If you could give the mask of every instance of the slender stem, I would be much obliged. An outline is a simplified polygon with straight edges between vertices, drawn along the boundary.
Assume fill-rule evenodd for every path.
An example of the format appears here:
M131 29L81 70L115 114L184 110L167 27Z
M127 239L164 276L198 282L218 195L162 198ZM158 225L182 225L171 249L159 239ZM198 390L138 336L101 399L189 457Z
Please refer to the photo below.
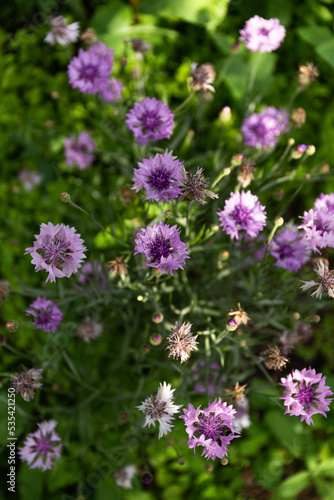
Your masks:
M194 92L191 92L187 98L172 112L175 114L182 110L192 99L194 95Z
M254 62L252 66L248 83L248 87L246 97L246 108L248 108L251 97L251 94L254 86L256 75L258 69L261 56L261 52L255 52Z

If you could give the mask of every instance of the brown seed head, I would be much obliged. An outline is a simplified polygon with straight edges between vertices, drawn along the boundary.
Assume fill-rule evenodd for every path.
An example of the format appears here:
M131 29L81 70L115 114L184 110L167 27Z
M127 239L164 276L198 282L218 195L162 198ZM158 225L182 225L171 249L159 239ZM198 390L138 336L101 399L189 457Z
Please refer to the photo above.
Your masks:
M205 196L208 196L212 199L218 198L218 194L208 190L207 189L210 180L203 177L203 168L198 167L195 174L188 173L182 165L181 172L183 179L181 182L181 187L183 188L183 192L179 200L186 199L190 201L194 200L199 203L203 205L207 203L205 200Z
M319 75L318 69L317 68L314 64L309 62L306 66L300 65L299 68L298 79L298 83L299 87L303 90L307 88Z
M306 119L306 112L303 108L299 107L299 108L294 109L291 114L291 119L294 124L299 128L305 123Z
M289 359L283 356L280 350L277 346L270 346L263 352L262 352L260 358L259 356L259 361L264 361L265 366L269 369L277 371L277 370L281 370L285 367L287 362L289 362Z
M41 379L42 369L37 369L33 368L11 376L11 384L13 388L15 388L16 393L19 393L25 401L29 401L33 398L35 393L35 389L39 388L43 385L38 381Z

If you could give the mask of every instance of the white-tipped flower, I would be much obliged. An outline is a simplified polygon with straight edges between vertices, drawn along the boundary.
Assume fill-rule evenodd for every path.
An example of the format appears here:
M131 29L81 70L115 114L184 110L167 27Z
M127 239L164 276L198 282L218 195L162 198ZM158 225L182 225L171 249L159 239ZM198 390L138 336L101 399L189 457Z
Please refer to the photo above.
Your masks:
M132 489L132 479L137 472L137 466L131 464L123 468L117 470L114 475L115 477L116 483L120 486L126 489Z
M176 389L171 389L171 384L166 384L166 382L159 385L158 391L156 396L150 395L140 406L136 407L146 415L144 426L142 427L154 425L157 420L160 425L158 439L167 434L173 426L171 422L174 418L174 414L179 412L182 405L175 405L173 402L173 394Z
M321 299L324 291L327 290L329 297L334 298L334 270L330 271L327 265L322 261L324 260L318 259L317 266L314 270L318 275L320 279L318 283L313 280L309 281L301 281L305 284L300 288L304 291L315 286L318 287L311 295Z
M192 335L191 329L192 325L191 323L183 323L182 325L176 321L174 330L168 338L170 345L165 348L170 350L169 356L173 356L173 358L180 358L182 363L187 360L190 356L191 351L199 349L197 347L198 342L196 342L197 336Z
M76 42L79 36L79 22L74 22L68 25L65 18L61 16L57 16L49 19L49 24L52 29L47 35L44 41L52 45L54 45L57 41L60 45L65 46L70 44Z

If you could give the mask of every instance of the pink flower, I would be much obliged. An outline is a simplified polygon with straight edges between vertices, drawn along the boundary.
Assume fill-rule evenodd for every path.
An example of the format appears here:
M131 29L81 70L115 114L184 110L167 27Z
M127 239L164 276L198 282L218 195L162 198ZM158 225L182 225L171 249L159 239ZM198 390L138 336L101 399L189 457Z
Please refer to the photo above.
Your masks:
M245 42L246 46L250 51L263 53L267 52L271 52L275 50L280 46L286 35L286 31L277 18L272 18L268 20L260 17L256 15L248 20L245 24L244 28L240 31L240 40Z
M60 442L60 437L54 432L57 422L52 420L38 423L38 430L28 435L24 444L18 451L22 461L27 461L29 468L40 468L44 471L52 468L54 458L59 458L62 445Z

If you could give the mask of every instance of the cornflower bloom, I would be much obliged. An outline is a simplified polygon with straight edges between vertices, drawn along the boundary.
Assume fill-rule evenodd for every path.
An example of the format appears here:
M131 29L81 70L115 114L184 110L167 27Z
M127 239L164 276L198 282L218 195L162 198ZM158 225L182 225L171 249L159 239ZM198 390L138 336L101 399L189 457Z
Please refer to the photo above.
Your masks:
M308 371L305 367L302 371L296 369L286 378L281 378L281 384L285 389L284 395L279 399L283 399L286 407L285 414L301 416L301 422L305 420L308 425L313 424L312 415L319 413L326 417L325 412L329 411L329 405L332 401L332 398L326 399L334 394L330 389L330 387L325 385L326 377L321 374L317 374L315 370L310 367Z
M85 170L94 161L95 157L92 153L96 148L96 144L92 138L87 132L83 131L84 132L80 132L77 139L73 136L64 139L65 151L65 161L68 167L72 167L75 165L81 170Z
M303 238L306 242L308 247L314 251L319 252L319 248L334 247L334 193L327 194L322 194L315 200L314 207L302 216L303 222L299 227L304 230Z
M138 162L138 167L140 168L134 170L134 183L133 188L137 192L142 188L146 189L147 193L146 200L151 199L156 201L169 202L178 197L181 193L180 184L183 178L181 173L182 163L178 160L176 156L172 156L172 151L165 150L167 151L163 154L157 153L154 157L152 156L148 159L143 159L142 162Z
M57 41L60 45L65 46L70 44L76 42L79 36L79 22L74 22L68 25L65 18L61 16L55 16L57 17L50 18L48 22L52 29L47 35L44 41L52 45L54 45Z
M234 410L232 405L228 407L226 402L222 403L220 398L215 400L206 408L202 410L199 406L196 410L191 403L184 411L184 415L180 416L184 421L186 426L186 431L189 438L188 445L190 449L194 449L194 454L196 446L203 446L203 450L202 454L208 459L222 458L227 455L227 447L233 439L239 437L237 432L231 423L237 410Z
M107 289L106 282L107 284L107 279L102 263L97 260L93 260L92 262L88 261L83 264L78 274L77 279L81 286L76 287L78 290L83 291L90 287L94 289L103 290Z
M250 191L244 192L243 190L240 192L232 193L229 199L225 201L224 211L219 209L217 213L220 221L220 225L225 232L233 238L239 239L239 231L245 231L251 238L255 238L265 225L266 217L265 207L261 205L256 195L252 195Z
M150 395L140 406L136 407L146 415L144 426L142 427L153 425L155 428L155 423L157 420L160 425L158 439L167 434L174 425L170 424L174 418L174 414L179 412L182 405L175 405L173 402L173 394L176 389L171 389L171 384L167 384L165 382L159 385L157 396Z
M281 44L285 37L286 33L284 26L280 25L278 18L264 19L257 15L247 20L244 27L240 32L240 41L244 41L248 49L253 52L258 52L262 53L271 52L277 49Z
M135 241L136 245L134 255L141 253L145 255L147 261L145 267L154 267L167 274L173 275L173 270L183 268L185 264L185 259L189 258L189 252L187 249L187 245L180 240L180 229L175 225L171 227L161 221L159 223L155 223L153 227L149 226L141 229L141 233L137 233Z
M83 339L87 344L91 341L89 340L94 340L100 336L103 329L103 325L94 321L90 317L86 317L79 327L78 328L77 332L77 336Z
M181 187L183 192L180 198L180 202L186 199L189 201L195 200L198 203L203 205L207 203L204 196L208 196L212 199L215 199L219 197L219 195L207 189L209 182L209 178L204 178L203 173L203 168L198 167L196 173L188 173L182 165L181 171L182 177Z
M24 443L23 447L19 448L19 454L22 461L27 461L29 468L40 468L44 471L52 468L54 458L59 458L62 445L60 442L61 440L54 430L57 424L55 420L50 420L38 424L38 430L28 435Z
M36 172L28 169L24 168L19 172L18 177L19 181L23 184L24 189L28 192L30 192L36 185L40 184L41 180L42 180L42 176Z
M298 271L303 265L303 264L309 260L309 256L306 247L306 243L302 239L297 227L293 226L283 230L279 235L275 236L271 243L272 245L269 253L276 259L275 266L281 267L293 271Z
M131 464L127 466L116 470L114 474L116 482L118 485L126 489L132 489L132 479L137 472L137 469L135 465Z
M180 358L181 362L182 363L187 360L190 356L191 351L198 349L196 340L198 336L196 335L192 335L191 331L192 323L183 323L182 325L176 321L175 326L173 331L169 337L167 338L171 344L165 348L170 350L169 357L173 355L173 358Z
M11 386L15 389L16 393L21 394L22 398L27 402L34 397L35 390L43 386L40 382L41 376L43 370L39 369L31 368L31 369L14 374L16 375L11 375Z
M131 38L132 49L134 50L138 59L142 59L145 52L150 50L153 48L152 47L149 43L142 39L138 38Z
M151 141L157 141L166 138L170 138L173 133L174 119L174 115L166 104L154 98L147 97L139 103L135 103L133 108L128 112L126 122L128 129L132 131L136 140L136 142L142 145L147 145Z
M211 63L206 63L199 66L198 67L198 63L191 63L191 84L194 90L198 90L215 92L215 88L211 85L215 78L216 74L214 68Z
M321 299L322 295L325 290L327 291L329 297L334 298L334 271L332 270L330 271L327 265L323 263L323 262L320 258L317 264L317 266L314 270L318 275L320 279L317 283L313 280L309 281L301 281L305 284L299 288L301 288L304 291L315 286L318 288L310 295Z
M273 106L269 106L260 113L254 113L247 117L243 122L241 129L246 145L256 148L274 147L278 140L279 135L283 132L288 132L289 114L283 109L277 109Z
M46 333L50 332L55 333L59 325L63 318L63 313L54 302L45 298L38 297L29 307L26 311L26 315L31 315L36 318L33 324L35 328L42 328Z
M25 254L30 253L32 256L32 262L35 266L35 271L44 270L49 273L46 281L56 282L56 278L69 277L78 271L85 256L83 252L87 249L83 244L84 242L76 232L75 228L60 224L54 225L50 222L47 224L42 223L40 227L40 234L35 236L36 240L33 247L26 248Z
M114 51L109 49L101 42L91 45L85 52L83 49L79 49L78 56L73 58L69 63L68 70L69 82L73 88L78 88L83 94L95 94L104 91L106 84L108 81L113 65Z
M123 85L121 81L114 78L110 78L106 83L104 87L101 92L103 99L108 102L112 102L121 100L123 88Z

